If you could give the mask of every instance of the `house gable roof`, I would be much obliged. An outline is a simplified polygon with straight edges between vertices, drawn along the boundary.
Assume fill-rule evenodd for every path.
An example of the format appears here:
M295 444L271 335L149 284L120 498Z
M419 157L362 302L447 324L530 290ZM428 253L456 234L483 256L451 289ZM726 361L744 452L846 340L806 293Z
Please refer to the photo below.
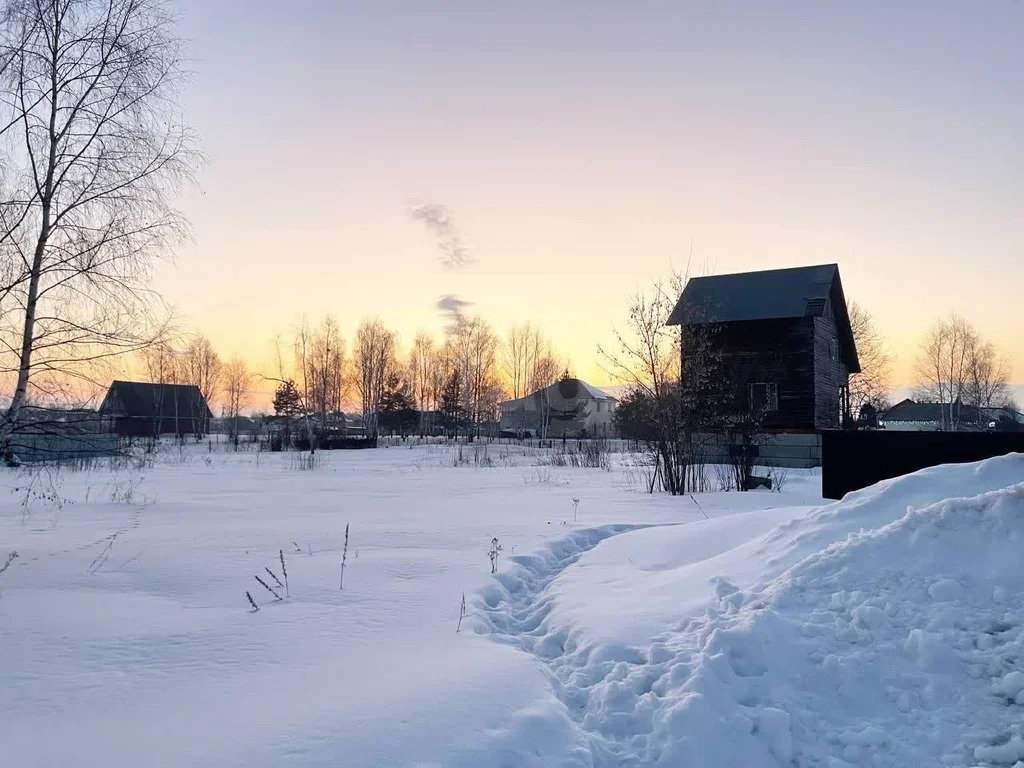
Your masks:
M198 387L194 385L178 384L165 384L114 380L111 385L99 409L99 413L111 413L133 418L212 418L212 413Z
M600 389L589 384L581 379L573 379L567 381L573 381L577 382L580 388L591 398L597 400L616 400L616 398ZM558 386L557 384L553 386Z
M949 407L939 403L927 402L917 402L908 398L898 403L879 416L880 421L941 423L943 419L943 408L948 411ZM981 421L983 415L972 405L963 404L959 406L959 420L964 423L972 423Z
M581 379L569 378L554 383L550 386L524 396L518 400L526 400L538 397L544 392L548 392L548 399L576 400L581 399L588 399L604 401L613 401L617 402L617 398L589 384ZM516 402L516 400L503 401L502 404Z
M689 326L723 323L822 316L830 307L834 316L846 365L851 374L861 371L837 264L820 265L697 277L688 280L680 298L668 319L667 324Z

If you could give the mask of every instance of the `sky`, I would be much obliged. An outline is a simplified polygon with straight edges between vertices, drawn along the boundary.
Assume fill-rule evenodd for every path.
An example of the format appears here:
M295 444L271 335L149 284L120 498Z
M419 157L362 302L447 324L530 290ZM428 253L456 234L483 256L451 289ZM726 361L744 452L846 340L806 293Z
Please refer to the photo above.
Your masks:
M179 205L193 224L193 240L157 271L155 284L189 324L207 333L225 358L237 352L258 368L272 367L274 336L287 338L303 316L315 321L330 312L350 336L363 316L378 315L408 343L420 327L442 335L445 321L437 302L455 296L499 329L529 320L548 332L577 375L599 385L611 383L595 351L623 321L630 296L675 269L717 273L838 262L847 296L871 311L894 357L894 387L911 384L914 351L929 326L952 309L962 313L1012 358L1015 380L1024 382L1024 141L1024 2L946 3L516 2L395 2L179 0L192 78L181 99L185 117L198 132L208 161ZM431 222L410 212L443 205L465 266L451 268Z

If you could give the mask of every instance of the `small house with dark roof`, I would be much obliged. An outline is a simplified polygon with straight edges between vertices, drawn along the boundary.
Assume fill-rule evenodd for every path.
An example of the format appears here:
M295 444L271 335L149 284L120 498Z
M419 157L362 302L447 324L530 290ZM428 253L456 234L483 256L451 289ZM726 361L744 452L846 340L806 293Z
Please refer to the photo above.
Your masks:
M835 263L813 266L690 278L667 323L689 329L710 329L707 337L718 355L738 407L763 412L765 428L781 432L805 432L840 428L849 417L849 375L861 371L838 267Z
M123 436L152 437L167 434L179 435L208 435L212 413L198 386L193 385L122 381L113 381L98 410L106 431Z

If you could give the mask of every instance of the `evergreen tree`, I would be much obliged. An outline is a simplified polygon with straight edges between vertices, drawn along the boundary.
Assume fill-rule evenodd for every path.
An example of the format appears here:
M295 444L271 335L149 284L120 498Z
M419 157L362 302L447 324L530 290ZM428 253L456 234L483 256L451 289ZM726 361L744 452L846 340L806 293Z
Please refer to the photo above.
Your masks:
M408 435L415 427L418 422L418 413L414 407L414 402L405 382L401 380L397 373L391 373L388 377L378 405L378 425L384 430L393 434L397 433L404 437Z
M458 437L458 429L465 420L466 415L463 400L463 385L459 371L455 369L445 385L440 397L440 410L445 429L449 431L454 437Z
M289 380L280 384L275 392L273 403L275 414L279 416L293 416L302 412L302 398L293 381Z
M657 417L656 406L652 397L646 392L638 388L627 393L620 401L614 413L613 420L618 433L625 439L642 441L650 443L657 439Z

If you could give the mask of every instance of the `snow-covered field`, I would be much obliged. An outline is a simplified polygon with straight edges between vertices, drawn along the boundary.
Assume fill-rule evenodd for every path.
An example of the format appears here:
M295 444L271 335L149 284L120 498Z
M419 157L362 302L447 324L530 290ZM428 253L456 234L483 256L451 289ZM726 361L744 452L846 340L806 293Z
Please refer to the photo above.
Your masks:
M490 445L485 467L470 448L457 468L450 447L426 446L324 454L318 469L301 470L294 455L166 450L150 466L35 475L17 470L0 475L0 567L12 549L20 555L0 577L0 764L16 766L709 766L1013 766L1024 754L1024 456L926 470L825 505L816 473L791 471L782 493L717 493L682 499L639 493L636 471L537 466L538 454ZM278 602L252 577L259 575L280 593L266 567L283 580L278 551L286 558L289 597ZM343 591L339 583L345 525L351 528ZM487 552L494 536L502 547L493 577ZM468 614L456 634L463 593ZM261 607L251 613L246 590Z

